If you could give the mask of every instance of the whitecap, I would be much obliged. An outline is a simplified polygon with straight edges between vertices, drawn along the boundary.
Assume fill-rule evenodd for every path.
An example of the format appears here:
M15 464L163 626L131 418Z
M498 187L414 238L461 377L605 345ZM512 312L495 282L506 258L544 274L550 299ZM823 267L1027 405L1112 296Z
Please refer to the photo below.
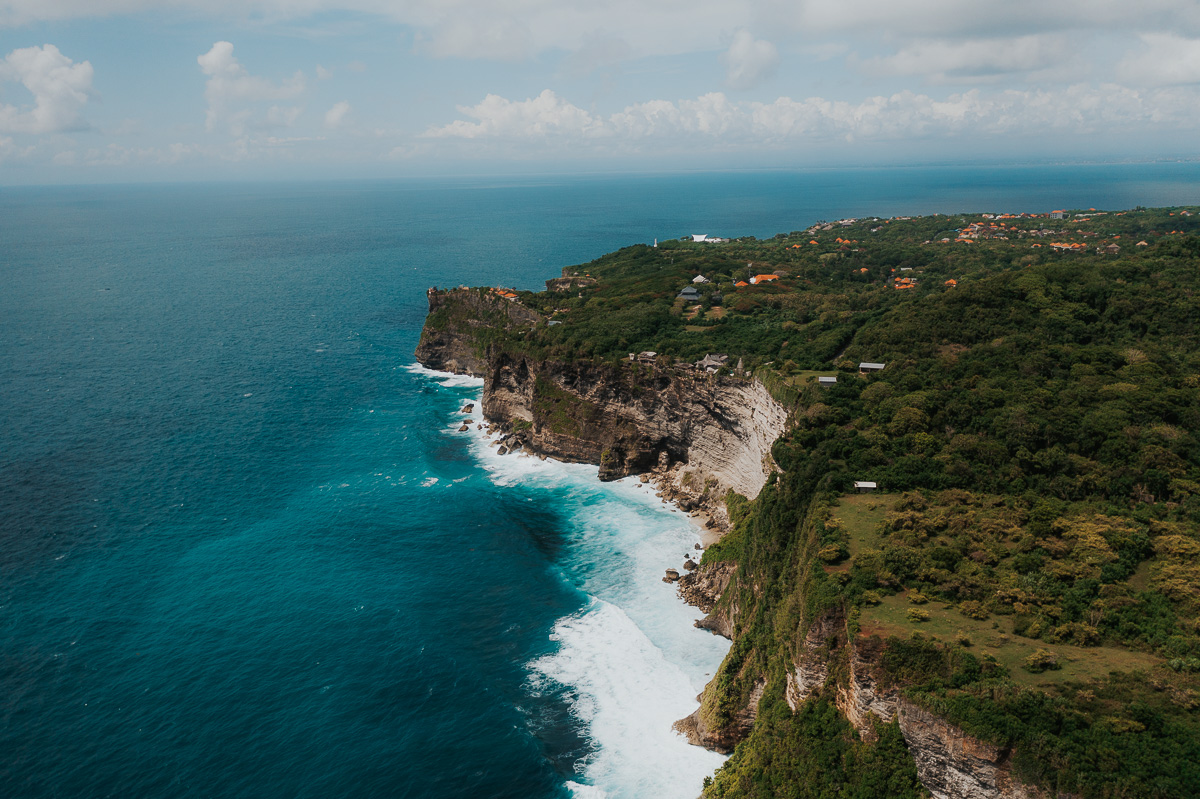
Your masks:
M695 691L691 681L679 666L669 661L624 611L613 604L596 599L588 608L558 621L550 638L559 644L558 651L529 663L530 671L567 688L568 705L596 749L581 767L592 791L578 794L582 796L693 798L701 792L703 777L713 772L725 759L720 755L692 745L672 729L672 723L696 710Z
M421 482L422 487L429 487L435 484L439 481L439 477L429 477Z
M462 387L481 388L484 384L484 379L467 375L462 375L430 369L419 364L414 363L403 367L411 373L431 378L438 381L442 385L448 387Z

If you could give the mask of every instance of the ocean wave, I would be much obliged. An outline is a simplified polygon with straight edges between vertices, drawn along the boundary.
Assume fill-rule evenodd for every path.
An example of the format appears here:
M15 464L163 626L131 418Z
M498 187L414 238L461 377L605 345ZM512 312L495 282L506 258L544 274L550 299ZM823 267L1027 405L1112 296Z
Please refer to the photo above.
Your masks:
M477 388L482 388L484 384L484 379L467 375L463 375L430 369L419 364L415 363L404 366L405 370L413 374L424 376L438 381L442 386L456 388L460 387Z
M581 765L581 776L596 793L572 790L578 796L692 798L700 793L702 780L724 762L723 756L689 744L670 726L696 709L695 688L685 672L666 657L623 610L608 601L594 600L588 608L559 620L551 635L559 650L529 663L530 672L564 687L569 707L596 749Z

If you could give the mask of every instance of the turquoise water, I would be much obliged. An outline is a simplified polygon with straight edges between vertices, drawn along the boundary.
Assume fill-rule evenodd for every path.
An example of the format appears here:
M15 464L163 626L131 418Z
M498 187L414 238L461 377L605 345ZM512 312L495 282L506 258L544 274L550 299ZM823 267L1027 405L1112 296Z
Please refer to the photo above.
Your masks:
M13 797L304 796L692 796L721 758L681 743L666 726L689 711L727 643L689 626L695 615L657 577L697 539L693 528L634 482L599 485L593 468L497 457L476 432L456 433L461 404L479 393L477 382L428 373L412 365L429 285L502 284L534 289L561 269L624 245L693 233L766 236L843 216L1177 204L1200 202L1200 166L1163 164L1110 167L867 170L482 182L86 187L0 190L0 713L0 787Z

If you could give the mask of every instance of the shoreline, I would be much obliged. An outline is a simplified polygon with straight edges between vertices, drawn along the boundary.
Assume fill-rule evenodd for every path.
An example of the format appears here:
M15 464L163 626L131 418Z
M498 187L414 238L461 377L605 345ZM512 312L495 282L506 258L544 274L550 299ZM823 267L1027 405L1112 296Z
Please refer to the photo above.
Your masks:
M512 439L508 427L483 420L480 379L416 366L412 370L451 388L471 388L469 396L459 401L442 431L461 436L478 467L498 485L536 483L545 475L552 480L582 480L595 492L612 492L615 505L606 519L572 559L591 555L600 572L630 568L630 586L615 594L601 582L593 588L586 577L568 580L593 599L592 606L555 620L551 640L558 644L551 653L525 665L600 709L595 719L568 700L584 735L595 745L595 761L579 762L580 777L567 786L573 794L591 796L593 790L626 794L631 778L640 784L662 771L647 756L678 764L671 785L683 791L655 791L659 795L690 799L701 792L700 779L713 775L729 755L692 741L677 724L699 711L699 696L716 674L732 642L704 622L710 609L695 601L692 586L697 571L688 571L683 564L691 559L697 566L705 548L724 533L706 508L685 509L679 502L678 469L629 476L616 481L599 481L596 465L560 460L518 445L498 455ZM667 569L678 571L669 596L657 585ZM643 536L637 528L639 518L661 531ZM625 535L623 545L604 535L615 528ZM695 786L678 781L679 772L697 779ZM629 691L651 691L630 704ZM632 508L635 515L624 521L620 507ZM536 462L568 469L541 471ZM612 736L614 722L626 730L620 737ZM613 629L619 616L629 627ZM512 456L513 469L502 466ZM647 645L654 654L646 662ZM603 550L616 544L612 555Z

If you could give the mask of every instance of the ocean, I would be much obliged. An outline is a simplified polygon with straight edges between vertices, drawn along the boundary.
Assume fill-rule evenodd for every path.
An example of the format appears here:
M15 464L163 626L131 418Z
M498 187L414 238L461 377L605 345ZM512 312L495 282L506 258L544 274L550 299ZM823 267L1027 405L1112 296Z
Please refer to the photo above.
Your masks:
M460 434L461 406L480 395L481 381L427 371L413 363L429 286L496 284L534 289L561 270L625 245L692 234L767 236L846 216L1195 204L1200 201L1200 164L974 167L388 182L0 188L0 792L7 797L694 797L722 757L683 743L669 724L691 712L729 643L691 626L699 614L659 580L700 538L692 523L633 479L601 485L595 467L497 455L474 427Z

